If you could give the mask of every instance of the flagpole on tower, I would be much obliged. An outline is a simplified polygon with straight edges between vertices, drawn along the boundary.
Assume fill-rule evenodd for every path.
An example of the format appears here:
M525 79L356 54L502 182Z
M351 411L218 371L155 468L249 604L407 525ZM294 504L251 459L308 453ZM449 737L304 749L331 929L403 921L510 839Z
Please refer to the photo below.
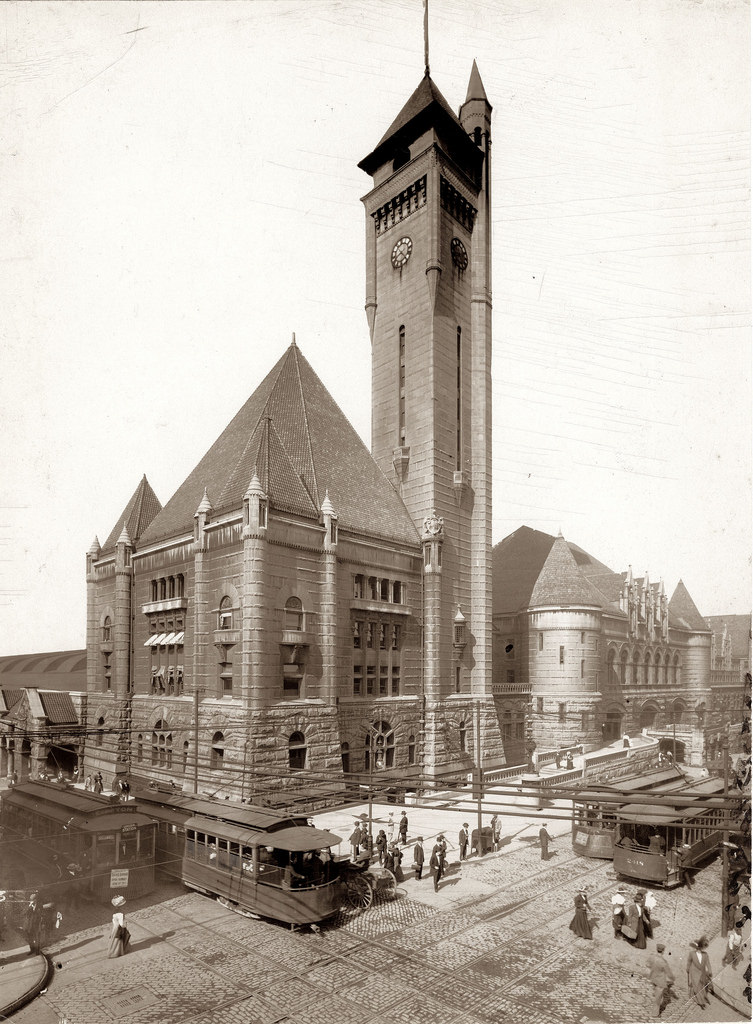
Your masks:
M428 23L428 0L423 0L424 6L424 46L425 68L425 76L430 76L429 57L429 46Z

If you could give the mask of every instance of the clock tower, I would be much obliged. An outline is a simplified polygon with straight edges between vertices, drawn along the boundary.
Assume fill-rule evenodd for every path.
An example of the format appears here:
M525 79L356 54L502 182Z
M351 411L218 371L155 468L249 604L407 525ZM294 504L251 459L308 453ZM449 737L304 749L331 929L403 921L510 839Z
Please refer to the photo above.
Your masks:
M373 178L373 189L363 198L366 216L366 310L372 345L372 455L403 498L421 538L423 553L423 694L426 700L425 765L451 769L455 755L445 739L447 716L462 716L470 731L473 710L481 707L490 740L494 715L491 680L491 397L490 106L474 61L465 102L456 116L427 73L374 150L358 165Z

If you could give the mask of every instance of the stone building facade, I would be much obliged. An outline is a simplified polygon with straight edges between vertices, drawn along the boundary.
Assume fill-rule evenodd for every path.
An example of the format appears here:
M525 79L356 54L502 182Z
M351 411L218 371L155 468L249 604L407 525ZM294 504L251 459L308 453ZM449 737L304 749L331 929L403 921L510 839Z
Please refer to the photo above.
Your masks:
M494 547L494 691L500 701L505 754L513 761L523 758L526 736L541 750L578 744L594 747L640 731L659 736L663 747L677 752L677 760L702 764L708 735L717 728L711 669L712 633L681 580L669 599L662 582L634 576L632 569L618 574L567 540L522 527ZM739 678L733 692L740 708L743 690Z
M87 556L87 676L86 771L101 771L106 781L127 774L245 798L273 800L280 789L322 793L377 774L402 789L468 774L480 744L487 765L504 763L491 680L491 425L490 106L474 63L465 102L456 117L427 73L373 152L359 164L373 179L366 197L366 311L372 346L373 453L368 452L294 342L163 509L144 476L103 546L96 540Z

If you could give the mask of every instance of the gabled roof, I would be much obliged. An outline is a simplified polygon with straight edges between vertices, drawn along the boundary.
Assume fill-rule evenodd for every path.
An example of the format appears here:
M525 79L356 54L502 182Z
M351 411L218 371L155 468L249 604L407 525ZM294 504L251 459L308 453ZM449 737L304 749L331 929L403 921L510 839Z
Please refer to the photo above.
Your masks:
M697 632L712 632L709 626L698 610L682 580L679 580L668 606L669 613L677 622L680 628Z
M162 507L144 474L129 502L110 533L102 548L102 552L111 552L115 547L118 540L125 529L132 543L136 544Z
M71 697L69 693L52 691L44 692L40 691L39 695L47 720L52 724L71 724L79 722Z
M534 606L548 605L559 606L589 606L602 607L606 603L604 597L582 573L573 554L563 536L559 535L555 540L539 573L530 596L529 605Z
M726 626L728 635L730 636L732 657L747 659L749 654L751 639L751 615L707 616L705 621L713 632L721 637Z
M326 489L338 513L340 528L418 545L418 533L403 502L294 342L257 388L140 538L144 544L192 531L194 514L207 488L213 516L242 509L243 498L255 472L272 507L318 520Z
M389 159L394 151L407 146L430 127L434 127L469 155L474 167L481 162L482 156L478 148L469 138L458 118L429 75L425 75L419 85L402 108L373 151L358 164L359 168L370 174Z

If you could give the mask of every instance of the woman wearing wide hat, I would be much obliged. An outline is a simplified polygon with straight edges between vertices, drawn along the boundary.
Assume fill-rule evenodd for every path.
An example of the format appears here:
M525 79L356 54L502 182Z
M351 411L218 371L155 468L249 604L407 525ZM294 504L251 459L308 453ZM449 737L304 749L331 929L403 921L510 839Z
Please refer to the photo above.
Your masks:
M592 939L592 932L590 923L588 917L588 912L590 908L587 897L587 892L585 886L578 891L574 898L575 912L574 916L569 926L570 930L576 935L585 939Z
M120 895L110 900L116 912L112 915L112 925L108 953L108 958L120 957L129 951L130 939L130 933L126 925L125 916L122 909L126 902L125 898Z

